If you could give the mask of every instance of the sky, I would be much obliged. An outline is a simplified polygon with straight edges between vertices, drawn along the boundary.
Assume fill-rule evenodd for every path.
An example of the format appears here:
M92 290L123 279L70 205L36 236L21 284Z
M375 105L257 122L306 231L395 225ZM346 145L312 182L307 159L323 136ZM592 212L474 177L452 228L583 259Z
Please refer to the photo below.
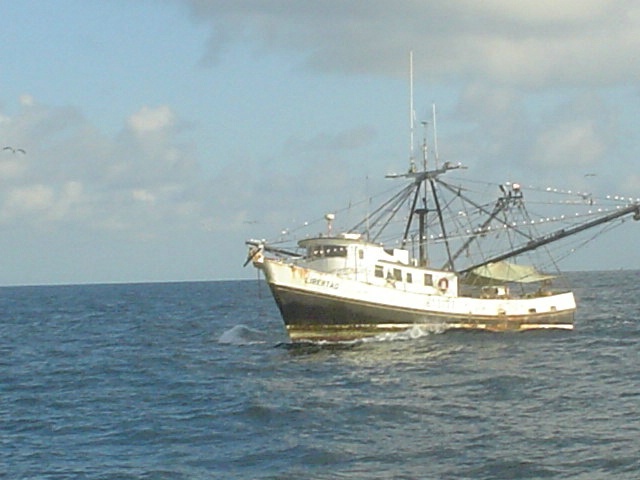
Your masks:
M0 144L25 151L0 150L0 285L17 285L210 280L256 278L251 268L243 268L247 238L273 238L282 231L317 218L382 183L385 173L407 169L409 154L409 52L413 52L415 117L430 122L432 105L436 104L439 157L464 164L483 178L587 190L599 195L640 196L640 5L634 0L458 0L452 3L430 0L304 1L289 0L0 0L3 22L0 34ZM595 247L588 246L565 265L576 270L640 268L640 224L628 221Z

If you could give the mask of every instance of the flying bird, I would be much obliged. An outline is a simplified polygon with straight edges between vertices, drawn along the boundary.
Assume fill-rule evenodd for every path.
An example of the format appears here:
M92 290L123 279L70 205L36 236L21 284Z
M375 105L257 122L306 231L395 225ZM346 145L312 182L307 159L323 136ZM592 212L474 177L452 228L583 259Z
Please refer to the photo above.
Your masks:
M4 150L8 150L15 154L16 153L21 153L26 154L26 152L24 149L20 148L15 148L11 146L6 146L3 148L3 152Z

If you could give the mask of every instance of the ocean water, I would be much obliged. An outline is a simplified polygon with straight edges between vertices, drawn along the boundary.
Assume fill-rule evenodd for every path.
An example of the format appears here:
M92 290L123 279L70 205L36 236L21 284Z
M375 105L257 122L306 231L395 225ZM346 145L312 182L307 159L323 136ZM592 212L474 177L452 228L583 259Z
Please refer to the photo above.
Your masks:
M15 479L635 479L640 477L640 271L572 274L579 307L575 330L502 334L459 332L419 332L350 345L289 346L279 315L265 285L254 281L195 283L0 288L0 478Z

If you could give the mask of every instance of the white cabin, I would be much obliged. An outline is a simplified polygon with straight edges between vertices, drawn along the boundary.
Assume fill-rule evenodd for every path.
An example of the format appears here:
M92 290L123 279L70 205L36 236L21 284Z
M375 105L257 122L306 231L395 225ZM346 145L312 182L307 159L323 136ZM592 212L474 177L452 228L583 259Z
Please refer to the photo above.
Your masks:
M294 263L299 266L349 279L376 285L384 285L394 288L416 293L435 294L446 296L458 296L458 276L452 272L429 269L413 265L407 250L398 248L388 249L379 244L372 243L362 238L361 234L351 234L347 233L334 237L322 237L310 238L299 241L298 246L306 250L306 254Z

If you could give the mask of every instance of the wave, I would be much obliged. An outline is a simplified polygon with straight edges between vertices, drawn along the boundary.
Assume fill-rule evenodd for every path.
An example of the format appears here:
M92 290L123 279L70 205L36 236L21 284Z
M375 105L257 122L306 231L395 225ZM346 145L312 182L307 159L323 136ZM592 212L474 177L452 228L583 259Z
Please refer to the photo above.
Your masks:
M266 334L259 330L251 328L243 324L239 324L222 333L218 339L218 343L232 345L249 345L266 343Z

